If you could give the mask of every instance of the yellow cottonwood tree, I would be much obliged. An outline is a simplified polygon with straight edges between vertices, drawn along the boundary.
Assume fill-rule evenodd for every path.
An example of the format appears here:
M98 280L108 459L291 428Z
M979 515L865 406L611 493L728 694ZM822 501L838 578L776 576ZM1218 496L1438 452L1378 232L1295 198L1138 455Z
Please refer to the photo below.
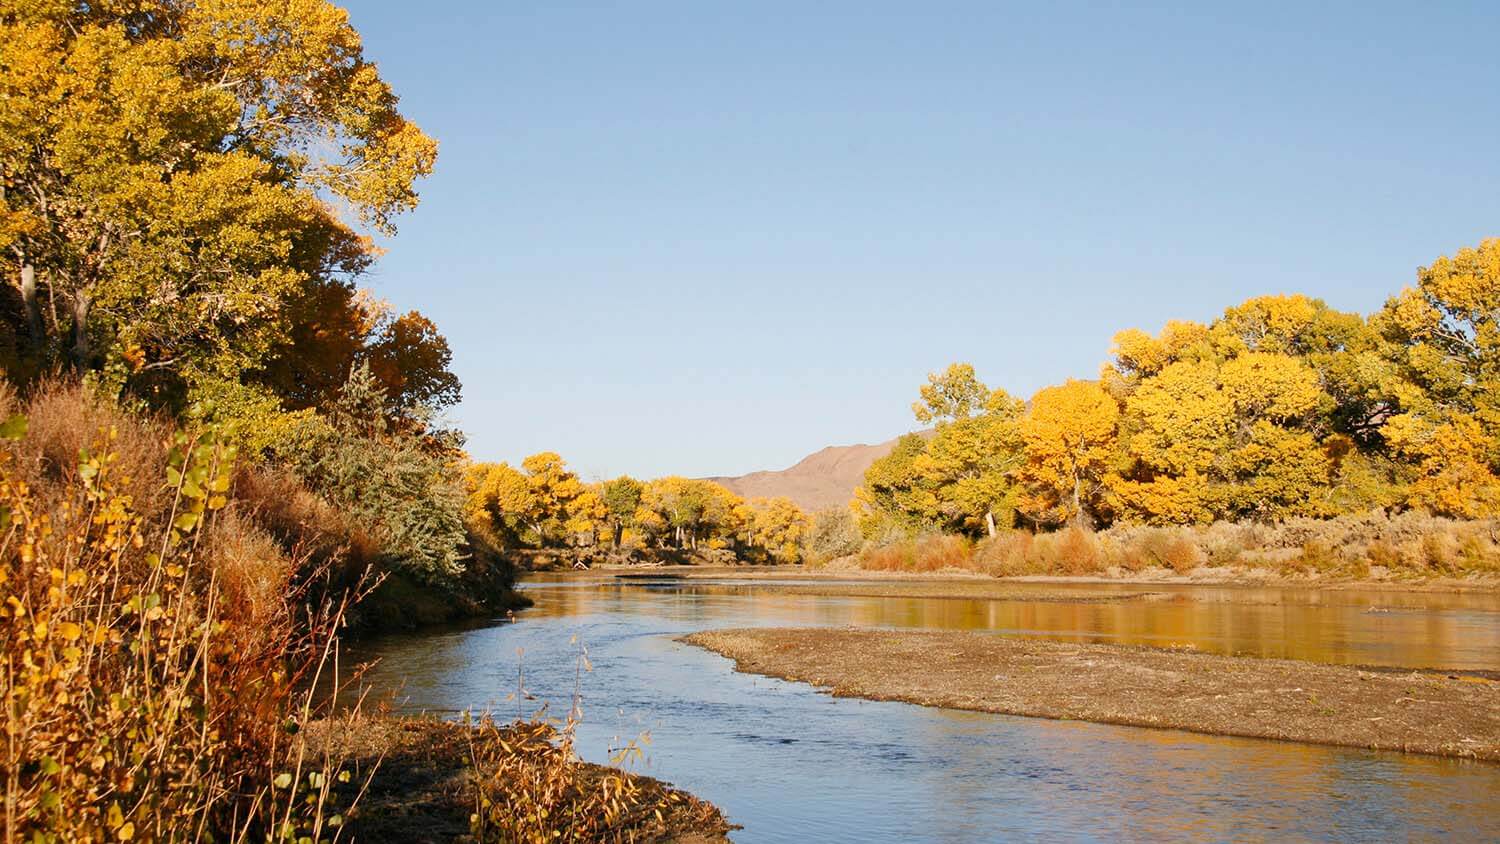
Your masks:
M60 361L80 370L103 370L109 383L125 385L162 404L178 404L203 391L249 406L253 400L231 394L257 389L242 379L288 334L288 306L309 283L359 274L375 251L353 224L389 233L395 215L416 205L414 182L432 168L437 145L400 114L395 96L366 59L345 11L324 0L146 0L128 3L4 2L0 6L0 239L7 281L17 285L24 311L25 356L38 368Z
M1415 464L1416 476L1407 489L1407 501L1438 514L1460 518L1482 518L1500 515L1500 479L1492 468L1491 454L1495 444L1477 418L1469 414L1454 413L1435 425L1430 419L1414 414L1402 414L1391 418L1384 427L1385 434L1398 454Z
M750 510L749 523L750 534L749 541L752 547L761 551L772 562L783 564L794 564L801 561L805 539L810 528L810 519L789 499L784 497L752 499L748 504Z
M1019 473L1027 488L1021 503L1022 510L1037 523L1057 525L1072 521L1093 522L1098 515L1097 508L1115 445L1119 412L1116 402L1096 381L1069 380L1061 385L1045 388L1036 394L1020 424L1020 435L1025 447L1025 461Z
M1003 390L985 391L983 412L939 424L923 453L912 464L926 517L935 519L947 529L994 536L999 528L1013 527L1018 490L1014 475L1023 460L1020 421L1025 406Z

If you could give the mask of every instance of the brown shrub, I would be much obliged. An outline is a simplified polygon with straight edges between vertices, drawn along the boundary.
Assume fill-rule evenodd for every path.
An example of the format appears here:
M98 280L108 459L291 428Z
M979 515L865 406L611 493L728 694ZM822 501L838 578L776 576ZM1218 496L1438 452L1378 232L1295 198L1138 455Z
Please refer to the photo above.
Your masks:
M314 769L328 782L332 769L305 768L305 748L284 729L289 719L308 716L294 691L300 676L315 669L338 621L336 612L308 619L287 579L291 568L268 535L224 511L229 453L210 439L180 436L169 454L154 447L154 425L135 421L67 391L33 400L37 439L6 440L0 448L0 506L8 525L0 552L0 699L6 700L5 840L184 840L202 837L264 837L284 820L291 836L319 838L327 792L303 777ZM166 489L144 500L158 508L154 516L139 508L138 490ZM86 454L65 458L70 443L86 443Z
M1072 525L1053 535L1055 539L1052 551L1055 556L1051 568L1070 574L1080 575L1102 572L1106 566L1106 561L1094 533L1078 525Z
M297 684L319 668L342 612L337 594L309 594L307 586L324 575L299 548L266 526L275 523L291 537L296 519L318 518L305 524L341 525L337 513L311 504L305 489L265 486L261 500L239 499L230 488L231 454L210 436L179 433L159 419L138 417L72 383L45 383L23 404L8 388L0 391L0 409L26 413L29 432L19 439L0 441L0 507L9 528L0 541L0 698L12 703L3 716L10 737L0 767L19 774L6 780L6 839L57 838L71 840L164 840L265 838L284 821L289 834L321 840L337 763L310 757L302 737L286 728L310 718L312 697ZM16 767L16 758L46 763Z
M1325 542L1317 540L1310 540L1303 545L1297 561L1303 569L1313 573L1330 573L1340 568L1341 560L1339 555L1332 546Z
M866 550L855 562L860 568L899 571L931 571L946 567L964 568L997 576L1048 574L1093 574L1112 566L1134 573L1159 565L1184 574L1202 565L1259 567L1275 570L1369 577L1371 565L1391 572L1433 576L1500 573L1500 519L1458 521L1410 511L1392 516L1377 510L1327 520L1295 519L1279 524L1217 522L1211 525L1168 528L1119 525L1095 534L1074 525L1051 534L1009 530L971 546L943 546L933 537Z
M1427 568L1440 573L1445 573L1453 569L1454 557L1451 538L1447 534L1434 532L1424 535L1421 539L1421 562Z
M1032 549L1035 539L1034 535L1026 531L1006 531L982 540L976 545L971 556L971 565L978 571L998 577L1027 575L1040 573L1040 568L1035 564Z
M1142 556L1165 568L1169 568L1178 573L1185 573L1199 566L1202 562L1205 556L1184 529L1159 528L1142 531L1135 543Z
M909 543L900 542L898 543L868 548L859 555L858 562L861 568L878 571L903 571L911 569L911 547Z
M1407 562L1402 553L1396 546L1385 540L1377 540L1370 543L1366 548L1367 565L1380 566L1389 570L1394 570L1406 567Z
M916 538L864 549L857 557L859 567L867 570L917 572L934 572L946 569L972 569L970 544L964 538L950 535L938 534L925 534Z
M969 567L971 555L969 543L961 537L937 534L930 534L919 537L916 541L912 556L912 565L915 570L925 572L933 572L948 569L960 569Z
M324 589L347 589L380 570L381 546L377 539L346 513L309 490L296 476L285 470L252 466L241 470L235 476L233 488L237 508L259 527L265 530L289 553L308 561L307 569L318 571L325 581Z
M13 444L15 471L43 492L67 490L77 483L80 454L108 451L113 457L112 472L121 492L130 496L134 510L147 519L158 518L171 504L170 488L163 482L171 427L158 418L127 414L114 403L92 396L87 388L76 382L53 381L39 385L18 411L28 416L28 436Z

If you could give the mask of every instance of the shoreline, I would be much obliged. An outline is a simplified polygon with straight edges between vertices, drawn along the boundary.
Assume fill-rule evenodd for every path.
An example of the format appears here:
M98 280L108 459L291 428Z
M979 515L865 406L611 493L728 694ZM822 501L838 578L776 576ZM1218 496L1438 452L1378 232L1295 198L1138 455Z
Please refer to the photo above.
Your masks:
M733 660L737 671L810 684L832 695L1010 715L1185 731L1214 735L1277 740L1500 762L1500 682L1460 672L1373 670L1288 660L1225 656L1112 644L1076 644L970 632L900 631L851 628L762 628L706 631L678 639Z
M599 565L575 574L596 574L673 577L685 580L731 578L770 582L831 581L902 583L967 583L990 584L1110 585L1136 587L1282 588L1327 591L1380 591L1417 593L1500 594L1500 577L1449 578L1445 577L1416 580L1367 579L1361 580L1330 577L1285 577L1260 569L1200 569L1189 575L1179 575L1168 569L1156 569L1118 576L1082 575L1028 575L1000 577L956 569L927 572L897 572L844 568L811 568L801 565L746 565L681 566Z

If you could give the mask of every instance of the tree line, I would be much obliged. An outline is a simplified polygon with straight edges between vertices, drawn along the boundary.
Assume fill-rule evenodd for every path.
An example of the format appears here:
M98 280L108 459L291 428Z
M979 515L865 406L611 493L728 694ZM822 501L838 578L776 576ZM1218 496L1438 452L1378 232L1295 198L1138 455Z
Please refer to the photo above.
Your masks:
M580 479L556 453L544 452L526 457L519 468L503 463L473 463L465 470L468 493L466 508L472 523L483 525L492 542L503 547L544 548L584 547L620 549L625 547L695 551L727 550L740 560L795 564L802 559L803 540L811 525L808 518L789 498L743 498L712 481L673 476L644 481L626 476L591 484Z
M1074 523L1097 528L1115 524L1186 525L1225 520L1276 521L1291 517L1327 518L1376 508L1424 510L1442 516L1480 519L1500 511L1500 241L1491 238L1418 270L1417 280L1368 316L1333 309L1304 295L1261 296L1229 308L1213 322L1171 321L1154 335L1135 328L1119 332L1098 378L1048 386L1026 401L983 384L970 364L958 363L930 376L913 407L916 420L932 429L903 437L892 452L871 467L852 505L865 539L938 530L980 536L1011 528L1050 529Z

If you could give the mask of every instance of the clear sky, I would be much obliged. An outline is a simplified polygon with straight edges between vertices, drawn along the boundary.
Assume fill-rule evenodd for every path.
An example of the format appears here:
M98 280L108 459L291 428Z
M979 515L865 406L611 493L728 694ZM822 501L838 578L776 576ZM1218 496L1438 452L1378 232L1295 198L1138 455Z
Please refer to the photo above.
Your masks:
M1023 395L1067 377L1094 377L1118 328L1156 329L1168 318L1206 319L1250 295L1303 291L1340 308L1371 311L1435 257L1500 233L1499 4L1065 4L822 2L534 2L347 0L355 25L410 116L442 142L437 172L420 186L423 199L366 283L397 305L429 314L449 338L466 399L454 413L476 459L508 459L555 449L586 477L727 474L785 466L822 445L879 441L915 427L907 409L927 371L970 360L989 384Z

